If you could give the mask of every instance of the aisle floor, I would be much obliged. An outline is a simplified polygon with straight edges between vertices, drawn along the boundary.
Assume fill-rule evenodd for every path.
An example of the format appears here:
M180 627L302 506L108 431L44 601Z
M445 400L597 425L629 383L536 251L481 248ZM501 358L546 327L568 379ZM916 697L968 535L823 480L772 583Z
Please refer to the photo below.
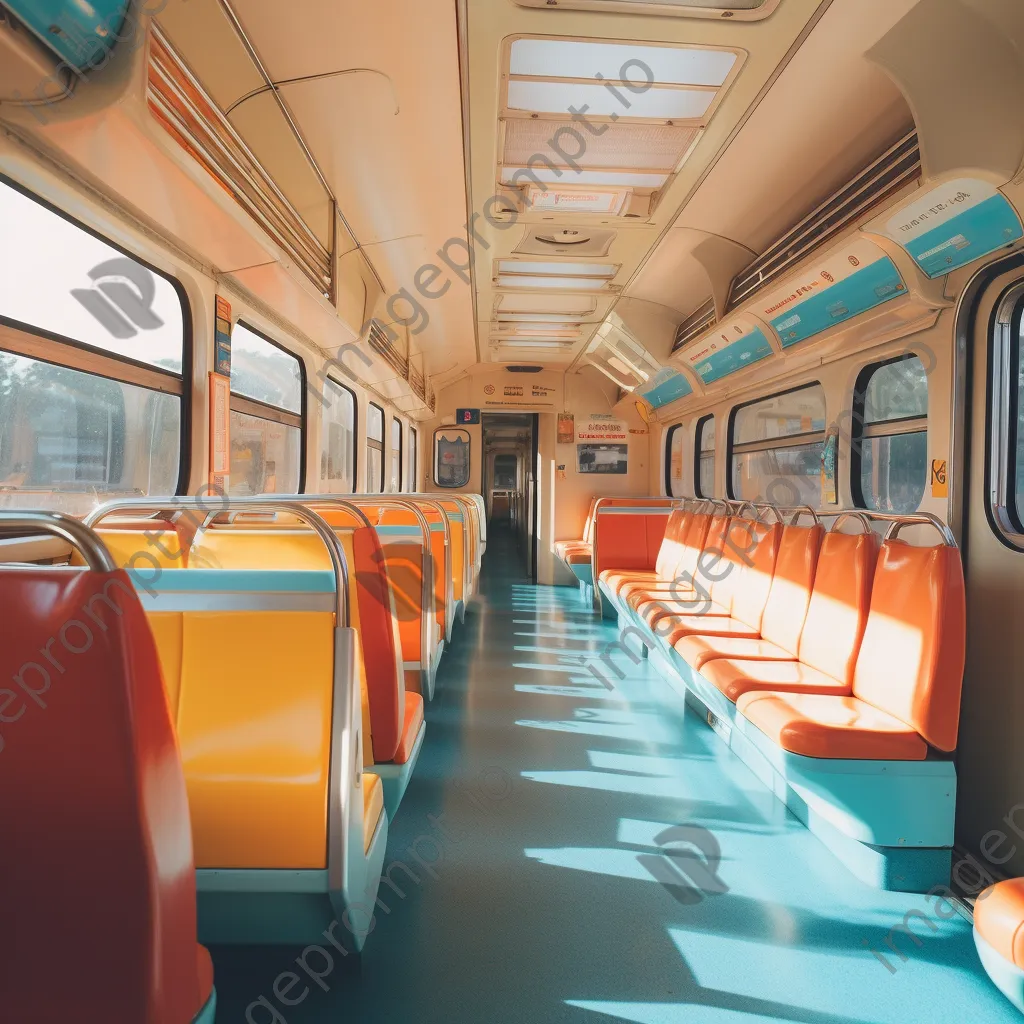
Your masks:
M651 668L618 655L600 658L616 631L595 617L570 587L534 587L519 574L510 536L495 530L485 558L481 589L443 660L437 697L427 710L427 738L419 766L391 832L387 851L393 887L385 885L359 977L310 954L307 961L324 976L318 985L296 967L297 949L214 949L220 1024L318 1024L347 1021L373 1024L585 1024L619 1020L641 1024L756 1024L773 1021L807 1024L993 1024L1021 1019L984 976L974 951L969 921L939 916L946 906L923 897L879 892L858 882L779 804ZM914 939L891 930L912 910ZM289 987L288 971L298 971L301 982Z

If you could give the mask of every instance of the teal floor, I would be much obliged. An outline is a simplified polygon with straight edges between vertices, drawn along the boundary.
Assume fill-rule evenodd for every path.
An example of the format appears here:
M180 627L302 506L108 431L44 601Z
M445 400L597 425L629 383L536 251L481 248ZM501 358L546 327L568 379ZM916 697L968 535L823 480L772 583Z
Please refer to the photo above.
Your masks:
M967 920L937 916L935 900L875 891L856 881L786 812L653 671L622 656L599 660L615 632L588 612L572 588L533 587L521 576L508 536L496 531L489 542L481 589L443 661L437 696L427 712L428 732L421 760L391 833L388 850L393 888L385 885L360 976L308 953L318 984L296 966L297 949L214 949L220 1024L341 1024L597 1024L611 1020L654 1024L753 1024L775 1020L808 1024L981 1024L1020 1021L1020 1016L991 986L978 965ZM917 941L893 932L895 953L885 940L910 910Z

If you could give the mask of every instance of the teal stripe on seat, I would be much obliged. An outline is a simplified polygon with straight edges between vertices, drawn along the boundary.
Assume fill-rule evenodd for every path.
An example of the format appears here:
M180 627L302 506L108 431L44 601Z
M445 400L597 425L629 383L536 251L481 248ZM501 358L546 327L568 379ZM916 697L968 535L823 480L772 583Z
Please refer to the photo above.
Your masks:
M262 592L289 593L335 593L335 576L332 570L244 570L195 567L191 569L163 569L150 575L146 572L131 571L132 580L141 588L156 593Z

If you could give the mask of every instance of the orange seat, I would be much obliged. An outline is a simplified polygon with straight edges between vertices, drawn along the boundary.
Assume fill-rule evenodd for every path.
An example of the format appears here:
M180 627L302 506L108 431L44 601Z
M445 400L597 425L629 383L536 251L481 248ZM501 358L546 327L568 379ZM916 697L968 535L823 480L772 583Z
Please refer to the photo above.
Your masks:
M769 692L743 694L736 706L742 715L787 750L816 757L868 759L921 760L927 756L928 744L948 753L956 748L966 637L965 596L960 552L951 545L920 549L895 539L885 541L878 554L869 612L854 671L850 696ZM821 637L822 650L830 641Z
M780 541L774 574L762 620L760 639L702 636L684 637L675 644L675 651L694 669L701 670L705 663L721 657L760 660L788 660L796 658L811 596L824 531L818 523L810 527L791 525L784 528Z
M209 956L197 942L196 887L186 786L153 638L127 574L35 567L0 569L0 611L7 636L18 640L0 647L0 671L10 688L1 692L0 760L6 780L0 787L0 873L8 880L3 905L4 928L11 938L0 958L0 989L5 1021L41 1022L109 1020L146 1024L191 1023L212 997L213 973ZM42 950L52 947L55 934L74 954L61 958L58 981Z
M983 939L1004 959L1019 968L1024 969L1024 878L1016 878L999 882L980 893L974 906L974 926Z
M853 685L853 674L867 620L878 546L874 534L829 533L823 540L817 556L814 582L803 623L797 625L805 600L802 586L776 587L774 582L763 622L770 635L761 637L783 653L783 659L802 666L806 671L791 670L780 676L794 684L777 687L784 691L796 688L796 680L807 679L809 691L851 694ZM776 689L771 681L780 677L776 669L746 654L737 668L730 659L704 659L698 670L734 702L743 691ZM689 637L677 643L675 649L683 658L692 658L707 650L708 640L701 644L688 643ZM813 537L796 537L802 547L813 545ZM800 638L795 657L788 652L796 637ZM788 593L790 616L785 614Z
M406 691L405 696L404 717L402 735L392 761L397 764L405 764L411 757L417 737L424 722L424 702L422 696L416 692Z
M927 754L927 745L916 731L895 717L853 696L832 696L813 693L747 692L741 695L737 704L738 711L752 724L784 750L810 757L867 760L923 760Z
M717 659L706 662L700 670L703 677L714 685L734 703L746 692L757 691L819 693L841 695L849 695L848 685L817 669L798 661L742 659ZM765 643L754 639L753 643Z

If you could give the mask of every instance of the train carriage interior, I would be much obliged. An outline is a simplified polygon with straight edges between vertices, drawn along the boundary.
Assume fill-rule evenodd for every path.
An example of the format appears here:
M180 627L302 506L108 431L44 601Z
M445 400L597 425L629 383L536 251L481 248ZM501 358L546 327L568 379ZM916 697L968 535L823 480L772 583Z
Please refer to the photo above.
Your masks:
M1018 0L378 0L0 0L0 1020L14 1024L320 1024L337 1021L520 1024L999 1024L1024 1015L1024 423L1024 5Z

